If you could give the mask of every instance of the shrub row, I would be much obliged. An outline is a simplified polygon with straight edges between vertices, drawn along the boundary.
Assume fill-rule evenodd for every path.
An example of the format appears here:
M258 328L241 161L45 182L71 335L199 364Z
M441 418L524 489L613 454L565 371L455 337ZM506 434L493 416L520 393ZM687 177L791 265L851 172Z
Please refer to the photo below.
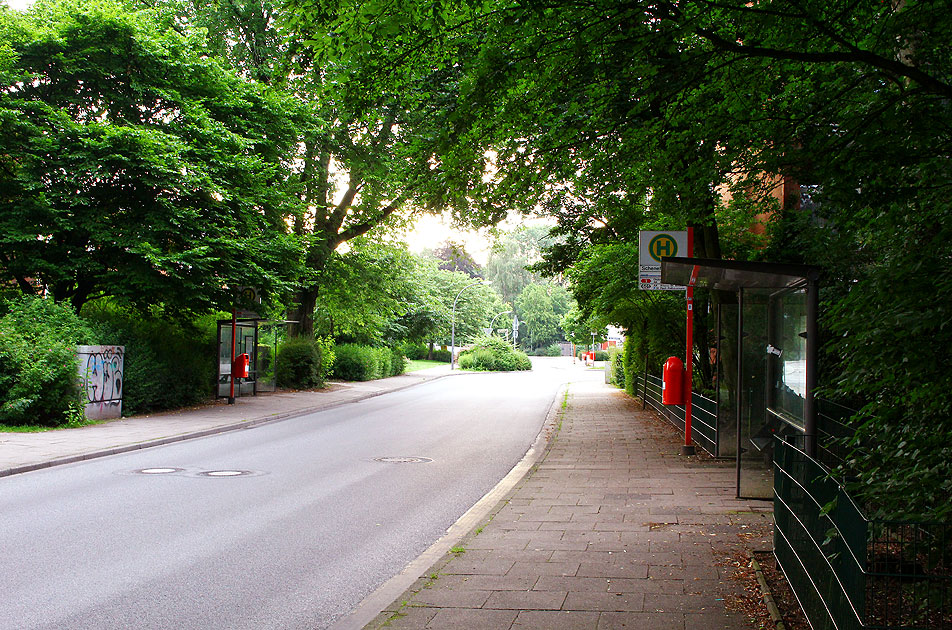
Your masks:
M472 349L460 353L459 360L460 369L466 369L482 371L506 371L531 370L531 362L526 354L516 350L505 341L497 337L484 337L477 340Z
M430 353L427 345L422 343L407 343L400 347L406 358L412 360L424 360L430 358ZM430 359L435 361L450 362L450 350L434 349L432 359Z
M434 350L432 356L432 360L437 361L448 363L451 361L451 354L450 350L444 350L440 349L438 350Z
M557 357L561 356L562 351L561 349L561 345L556 343L557 344L552 344L539 348L533 349L530 353L534 356Z
M402 374L406 368L406 362L403 352L399 349L382 347L378 348L355 344L344 344L335 347L336 356L333 368L333 376L338 379L350 381L367 381Z
M156 317L150 318L105 305L84 309L84 317L96 331L97 344L125 346L123 369L123 415L132 415L193 405L209 398L216 375L216 316L210 315L191 322L178 322Z
M95 333L70 309L41 298L26 296L8 301L4 306L6 312L0 320L0 423L15 425L35 425L53 426L83 419L83 412L77 380L76 345L95 343Z
M323 353L321 345L314 338L302 337L292 337L285 340L281 345L275 360L275 382L278 387L296 389L306 389L323 385L323 375L322 365Z
M129 313L106 304L85 309L81 318L70 307L34 296L21 296L3 303L4 316L0 319L0 423L15 425L34 425L55 426L82 422L84 399L79 387L75 345L116 345L125 347L121 379L124 415L188 406L206 399L211 391L215 373L215 317L210 316L186 323Z
M422 360L427 358L428 350L426 344L420 343L406 343L401 348L404 355L410 360Z

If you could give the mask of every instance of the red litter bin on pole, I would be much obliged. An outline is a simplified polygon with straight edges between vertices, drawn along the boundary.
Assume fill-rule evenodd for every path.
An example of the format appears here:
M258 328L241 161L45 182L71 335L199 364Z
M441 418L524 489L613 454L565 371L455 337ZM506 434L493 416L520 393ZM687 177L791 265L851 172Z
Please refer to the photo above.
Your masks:
M684 391L685 372L683 362L677 357L669 357L666 361L663 368L662 383L662 404L669 405L683 405L685 400Z

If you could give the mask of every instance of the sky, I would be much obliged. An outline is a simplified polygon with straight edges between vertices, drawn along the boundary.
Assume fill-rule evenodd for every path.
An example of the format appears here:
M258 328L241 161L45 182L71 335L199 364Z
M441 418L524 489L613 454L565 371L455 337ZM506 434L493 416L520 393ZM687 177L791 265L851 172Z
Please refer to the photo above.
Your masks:
M466 250L480 266L486 264L492 243L484 231L463 230L452 227L450 220L446 217L429 215L423 215L417 221L413 229L407 236L407 242L411 251L418 253L435 249L448 240L464 244Z
M12 8L16 10L24 10L28 8L32 4L33 0L6 0L7 5Z

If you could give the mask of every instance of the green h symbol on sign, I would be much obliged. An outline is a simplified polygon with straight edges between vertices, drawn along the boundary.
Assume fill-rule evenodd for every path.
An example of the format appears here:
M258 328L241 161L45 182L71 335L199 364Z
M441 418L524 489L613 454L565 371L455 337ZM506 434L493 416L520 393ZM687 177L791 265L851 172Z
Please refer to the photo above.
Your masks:
M660 234L652 238L648 248L650 256L656 261L661 262L661 257L666 256L676 256L678 250L677 243L673 237L667 234Z

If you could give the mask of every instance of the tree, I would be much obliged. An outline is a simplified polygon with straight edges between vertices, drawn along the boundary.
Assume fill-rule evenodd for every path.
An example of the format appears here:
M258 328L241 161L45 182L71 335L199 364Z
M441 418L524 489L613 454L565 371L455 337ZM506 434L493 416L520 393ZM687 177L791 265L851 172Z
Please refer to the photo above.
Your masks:
M407 2L339 2L336 48L358 43L397 23L403 27L393 46L379 47L377 63L397 78L420 72L424 61L453 58L462 75L443 151L432 162L449 165L441 182L490 214L497 207L544 208L558 217L566 241L553 248L547 260L553 270L568 268L594 245L629 242L640 227L698 227L697 255L714 259L730 254L820 264L825 268L822 322L830 340L827 356L840 357L835 369L820 376L831 392L861 400L864 411L853 464L863 472L864 492L881 511L940 513L933 498L948 494L949 452L926 436L946 442L952 429L945 420L923 427L923 419L948 419L952 386L948 373L921 373L931 381L892 378L922 360L919 349L949 346L949 287L932 276L949 261L952 118L952 51L947 45L952 16L943 3L926 0L872 3L802 0L756 2L664 2L498 3L465 6ZM724 241L725 232L742 236L751 213L773 215L776 234L767 250ZM798 215L799 194L777 200L774 176L795 177L810 190L811 208ZM929 483L918 485L892 474L892 470L930 470ZM304 21L319 2L295 0ZM896 281L904 288L929 285L930 290L889 293ZM734 202L719 204L720 192L731 190ZM902 344L894 343L893 330L902 330ZM493 170L482 168L491 149Z
M321 271L318 281L320 298L315 313L315 334L331 336L338 340L372 345L384 342L391 343L404 340L406 334L399 322L415 309L425 308L426 295L421 290L420 264L404 247L355 238L346 254L335 253Z
M516 299L514 305L519 319L526 327L527 333L523 343L530 349L543 347L561 340L562 332L559 326L562 316L570 310L571 299L567 290L560 286L550 283L539 283L526 286Z
M186 38L163 30L147 13L131 14L110 0L82 3L66 0L39 4L26 17L4 12L0 28L12 54L0 94L0 274L29 295L48 290L56 301L69 301L77 311L87 301L108 295L140 307L161 303L178 309L228 308L235 303L235 286L252 285L273 296L286 290L298 267L297 243L286 231L284 220L300 209L292 188L277 175L277 156L290 151L296 130L303 124L300 105L260 85L244 80L197 53Z
M434 181L441 179L430 163L437 135L432 129L445 119L452 83L446 84L446 74L434 73L408 83L377 73L377 83L370 89L357 88L350 77L374 70L376 53L365 46L348 48L345 54L330 55L315 45L313 32L324 33L327 26L341 16L333 5L309 15L311 19L300 22L294 3L279 4L270 0L138 0L161 8L170 26L185 30L207 27L209 52L225 59L245 75L265 81L274 88L313 104L312 124L297 135L296 151L285 156L281 177L295 186L304 211L294 216L292 232L301 244L304 268L297 278L297 291L287 318L297 322L289 328L292 334L311 334L320 290L320 273L343 243L406 221L410 213L442 209L446 202L441 195L432 193Z
M488 327L493 316L508 309L493 288L484 284L473 285L474 279L463 273L439 270L431 280L432 286L443 305L443 318L435 334L436 339L448 345L451 340L451 332L453 319L453 303L456 302L455 321L456 345L464 345L484 334L483 329Z
M559 327L563 332L565 338L576 346L587 347L594 343L605 341L607 327L594 317L585 317L575 304L571 309L563 315L559 323Z
M439 247L433 250L432 254L436 259L441 261L438 268L449 271L461 271L473 278L481 277L482 271L479 266L473 258L465 249L464 244L455 242L451 240L447 240Z
M549 242L549 226L521 226L512 231L500 234L493 245L485 270L486 277L492 281L494 287L505 301L512 302L527 285L544 280L542 275L532 270L530 266L540 262L545 244Z

